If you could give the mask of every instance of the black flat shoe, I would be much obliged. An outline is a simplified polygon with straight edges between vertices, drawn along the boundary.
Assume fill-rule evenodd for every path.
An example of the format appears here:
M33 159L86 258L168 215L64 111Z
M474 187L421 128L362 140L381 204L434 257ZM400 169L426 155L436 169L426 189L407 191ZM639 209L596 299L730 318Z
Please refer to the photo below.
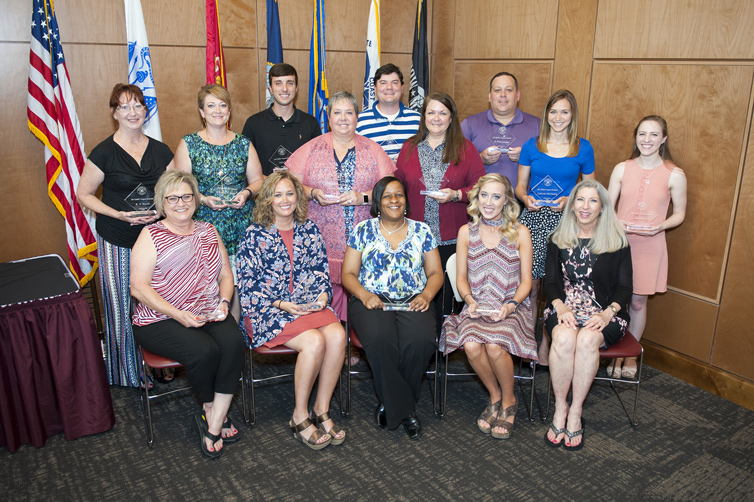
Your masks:
M384 404L380 403L375 410L375 421L376 425L382 428L386 428L387 424L386 413Z
M417 439L421 432L421 424L418 418L415 414L411 414L402 421L404 428L410 439Z

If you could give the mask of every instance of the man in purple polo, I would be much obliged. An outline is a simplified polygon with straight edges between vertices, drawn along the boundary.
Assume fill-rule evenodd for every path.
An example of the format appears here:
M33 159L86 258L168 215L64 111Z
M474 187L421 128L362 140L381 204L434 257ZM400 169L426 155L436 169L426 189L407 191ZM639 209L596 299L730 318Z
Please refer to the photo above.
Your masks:
M516 108L521 96L516 77L508 72L500 72L491 79L489 97L490 109L467 117L461 125L464 136L472 142L479 152L487 173L497 172L507 177L515 188L518 172L518 163L521 147L526 141L539 134L540 119Z

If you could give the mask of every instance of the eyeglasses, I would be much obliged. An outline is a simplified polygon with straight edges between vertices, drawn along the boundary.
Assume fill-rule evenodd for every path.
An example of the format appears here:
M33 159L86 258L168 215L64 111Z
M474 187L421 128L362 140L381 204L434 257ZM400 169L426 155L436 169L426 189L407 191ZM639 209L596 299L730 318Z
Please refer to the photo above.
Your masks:
M146 108L144 105L137 103L133 105L125 104L117 105L117 109L122 112L126 112L126 113L133 109L134 112L140 112Z
M194 198L194 194L183 194L185 195L177 196L174 195L170 196L166 196L165 199L170 205L176 205L180 199L187 204L192 202Z

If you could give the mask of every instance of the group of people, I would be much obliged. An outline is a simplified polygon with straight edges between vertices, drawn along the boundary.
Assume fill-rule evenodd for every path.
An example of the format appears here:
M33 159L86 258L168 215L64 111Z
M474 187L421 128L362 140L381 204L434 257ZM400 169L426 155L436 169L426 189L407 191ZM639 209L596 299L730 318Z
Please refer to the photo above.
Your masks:
M230 131L231 97L222 85L203 86L197 98L203 129L182 138L175 152L140 131L149 111L137 86L116 84L109 102L118 130L91 151L76 194L81 204L96 213L104 309L109 383L129 386L152 385L149 376L140 376L135 344L181 363L202 407L190 421L204 455L214 459L241 436L227 415L243 364L244 347L284 345L297 351L294 410L288 425L294 437L313 450L344 443L347 434L329 415L330 402L346 356L345 319L357 331L373 374L377 400L375 424L392 430L402 425L411 439L421 435L421 423L415 409L424 370L438 347L447 353L462 347L489 394L489 402L476 423L481 431L499 439L510 438L517 409L511 355L549 365L557 406L545 441L573 449L583 446L582 405L598 367L598 350L618 341L628 329L640 338L646 319L646 297L666 288L667 264L664 231L682 223L685 212L685 177L669 155L666 124L660 116L645 117L636 128L633 158L615 167L608 191L594 180L594 151L577 133L578 110L570 91L557 91L547 102L541 120L518 109L520 94L516 77L503 71L490 80L490 109L460 121L454 99L442 92L430 93L419 113L402 105L403 75L397 66L387 63L375 72L376 105L359 113L356 98L345 90L333 94L327 107L330 131L322 135L316 120L293 105L298 88L296 69L286 63L271 67L268 84L274 104L246 120L242 135ZM440 296L447 260L455 253L457 262L456 284L465 304L460 314L444 317L450 310ZM546 296L545 327L552 340L537 345L534 335L541 278ZM632 361L612 364L612 375L630 374Z

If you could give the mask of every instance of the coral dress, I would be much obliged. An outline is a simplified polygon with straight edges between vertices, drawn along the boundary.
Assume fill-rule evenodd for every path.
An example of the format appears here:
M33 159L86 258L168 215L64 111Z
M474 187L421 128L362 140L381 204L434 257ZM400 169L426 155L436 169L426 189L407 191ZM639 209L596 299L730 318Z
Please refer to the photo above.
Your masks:
M460 314L451 316L444 322L440 346L440 350L447 353L454 351L467 342L472 342L501 345L509 354L537 361L537 347L535 339L530 301L528 297L508 317L498 322L485 315L472 319L468 314L468 306L464 306ZM468 279L474 299L485 308L499 309L508 300L513 298L520 283L521 276L519 256L515 246L504 237L495 248L489 249L484 245L479 230L479 225L469 224Z
M666 162L654 169L650 170L641 168L635 160L631 158L625 164L617 213L619 219L629 222L632 220L632 213L640 210L654 216L648 224L657 225L666 220L670 201L669 180L675 166ZM642 236L634 234L627 234L631 250L633 269L633 293L639 295L650 295L667 290L668 258L665 230L653 236Z

